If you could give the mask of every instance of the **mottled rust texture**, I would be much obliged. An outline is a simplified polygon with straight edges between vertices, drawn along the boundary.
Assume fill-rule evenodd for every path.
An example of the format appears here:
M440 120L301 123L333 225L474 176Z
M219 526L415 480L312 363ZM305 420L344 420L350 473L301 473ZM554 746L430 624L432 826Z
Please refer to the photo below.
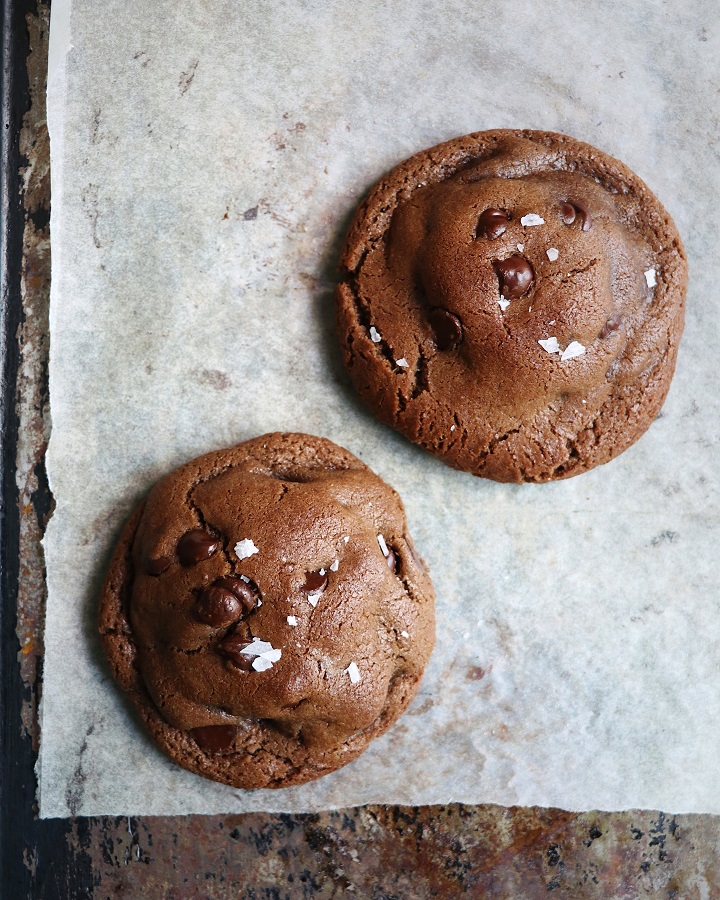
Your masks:
M412 808L375 806L307 816L269 815L74 819L70 822L67 845L44 857L38 837L49 823L36 823L36 834L27 836L23 863L33 886L30 897L225 898L286 898L325 897L414 898L447 897L530 898L551 896L561 898L720 898L720 818L708 816L671 816L651 811L574 814L552 810L450 805L445 807ZM32 104L20 139L27 162L22 174L26 216L23 279L23 323L18 337L23 355L18 387L19 443L17 465L21 528L21 581L18 602L18 659L26 689L21 722L37 748L36 696L40 686L45 575L39 539L51 507L42 464L49 428L47 389L49 254L49 164L44 95L49 5L40 1L37 14L28 18L31 51L28 67Z

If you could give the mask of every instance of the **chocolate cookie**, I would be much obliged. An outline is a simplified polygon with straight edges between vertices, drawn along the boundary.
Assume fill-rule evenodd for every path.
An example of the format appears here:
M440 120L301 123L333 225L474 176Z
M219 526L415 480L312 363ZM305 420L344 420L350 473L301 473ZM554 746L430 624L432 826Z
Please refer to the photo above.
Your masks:
M113 557L100 600L99 629L113 675L129 695L156 741L177 763L195 773L242 788L282 787L312 780L354 760L402 714L416 692L434 642L434 596L429 576L412 545L400 497L354 455L324 439L296 434L270 434L189 462L160 481L127 523Z
M591 146L562 135L544 132L499 130L468 135L427 150L400 164L376 185L355 214L340 261L344 277L336 292L337 328L349 374L357 390L381 419L454 467L503 482L541 482L575 475L614 458L642 435L657 414L669 389L683 325L687 267L682 244L671 218L645 184L623 164Z

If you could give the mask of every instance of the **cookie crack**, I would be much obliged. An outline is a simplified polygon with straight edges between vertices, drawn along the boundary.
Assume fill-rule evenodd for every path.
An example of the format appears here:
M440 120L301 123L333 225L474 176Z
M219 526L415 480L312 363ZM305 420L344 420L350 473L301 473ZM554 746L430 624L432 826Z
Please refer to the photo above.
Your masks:
M421 344L418 344L418 357L415 368L414 375L414 382L411 395L411 399L416 399L423 393L429 391L428 370L429 357L427 357Z

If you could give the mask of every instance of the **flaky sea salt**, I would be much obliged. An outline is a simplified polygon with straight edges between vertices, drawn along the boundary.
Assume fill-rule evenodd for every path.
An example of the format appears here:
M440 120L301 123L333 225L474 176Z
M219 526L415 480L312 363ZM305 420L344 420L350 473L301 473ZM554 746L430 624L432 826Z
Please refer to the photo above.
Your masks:
M644 272L644 274L648 287L651 288L655 287L657 283L656 278L656 272L654 268L650 268Z
M351 662L346 671L349 676L351 683L356 684L360 682L361 678L360 673L358 667L355 662Z
M404 368L405 368L409 367L409 363L404 357L397 360L396 361L397 366Z
M538 341L541 347L549 353L562 353L556 337L553 336L546 339L542 339Z
M497 301L503 312L509 307L510 301L501 295L498 301Z
M344 536L343 539L343 541L347 544L349 541L349 536Z
M524 244L520 243L516 244L518 251L523 252L524 250Z
M378 534L377 537L378 543L382 552L385 557L387 557L389 553L385 540L382 534Z
M554 248L549 248L546 252L547 257L551 261L555 261L559 258L559 253L558 249Z
M339 567L339 559L336 559L329 567L330 571L337 572Z
M373 343L377 343L381 341L381 335L374 326L371 326L369 330L370 337Z
M272 664L280 660L282 653L281 649L273 648L271 643L254 637L252 643L239 652L243 655L256 657L252 663L252 668L258 671L264 671L271 668Z
M561 361L569 360L585 354L586 350L585 346L576 341L572 341L561 354Z
M291 615L287 617L287 622L289 626L296 627L297 625L297 619L295 616Z
M401 631L401 636L403 636L405 638L409 638L409 633L406 631Z
M537 226L545 224L545 220L540 216L533 213L529 213L521 218L521 224L525 227Z
M258 548L256 547L251 539L245 539L236 543L234 550L239 560L246 559L259 552Z
M316 607L318 602L321 595L321 591L316 593L307 595L307 600L314 609Z

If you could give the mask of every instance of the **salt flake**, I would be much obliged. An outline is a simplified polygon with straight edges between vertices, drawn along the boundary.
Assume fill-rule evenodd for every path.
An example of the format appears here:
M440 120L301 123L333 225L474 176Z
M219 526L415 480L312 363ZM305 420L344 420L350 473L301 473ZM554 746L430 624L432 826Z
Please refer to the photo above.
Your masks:
M272 662L267 659L263 657L258 657L252 661L252 668L259 672L267 670L272 668Z
M349 541L349 536L344 536L343 539L343 541L347 544Z
M236 543L234 550L239 560L246 559L259 552L258 548L256 547L251 539L245 539Z
M256 657L252 662L252 668L257 671L265 671L271 668L273 663L279 661L282 655L281 649L273 648L271 643L254 637L252 643L239 652L244 655Z
M382 534L378 534L377 537L378 543L383 554L386 558L389 554L389 551L386 543L384 538Z
M405 638L409 638L409 633L406 631L401 631L401 636L403 636Z
M352 684L356 684L360 682L361 678L360 673L358 667L355 662L351 662L346 671L349 676L350 680Z
M330 571L337 572L339 567L339 559L336 559L330 566Z
M564 361L578 357L585 354L586 350L585 346L576 341L572 341L561 354L561 361Z
M369 330L370 337L373 343L377 343L381 341L381 335L374 326L371 326Z
M396 361L397 366L402 368L406 368L409 367L409 363L404 357L397 360Z
M296 627L297 625L297 619L295 616L289 615L291 616L287 616L287 622L289 626Z
M515 246L517 246L518 251L523 252L524 250L524 244L519 243Z
M497 301L500 307L503 312L509 307L510 301L501 295L499 300Z
M320 592L313 594L308 594L307 599L311 606L315 608L322 593Z
M241 574L239 575L240 579L246 583L250 584L250 580L248 576Z
M553 336L546 339L542 339L538 341L541 347L549 353L562 353L556 337Z
M650 268L644 272L644 274L648 287L651 288L655 287L657 283L656 278L656 272L654 268Z
M547 257L551 261L555 261L559 258L559 253L558 249L554 248L549 248L546 252Z
M529 213L521 218L521 224L525 227L537 226L545 224L545 220L540 216L533 213Z

